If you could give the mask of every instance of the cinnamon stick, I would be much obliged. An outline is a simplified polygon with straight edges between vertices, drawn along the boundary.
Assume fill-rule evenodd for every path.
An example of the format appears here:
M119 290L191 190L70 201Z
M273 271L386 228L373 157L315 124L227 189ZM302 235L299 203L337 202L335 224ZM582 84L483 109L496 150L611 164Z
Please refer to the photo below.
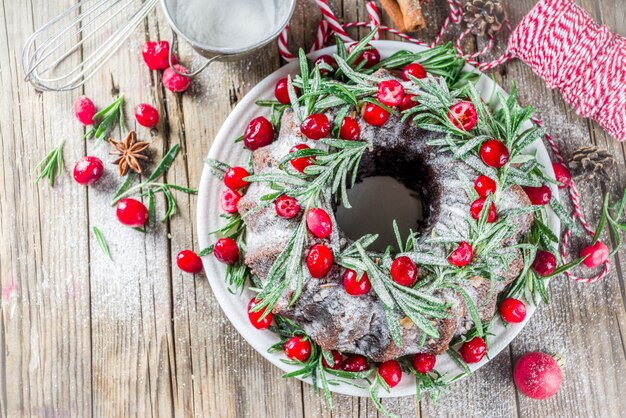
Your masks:
M394 27L398 30L402 32L406 32L406 28L403 14L401 10L397 0L380 0L381 5L383 9L393 22Z
M420 0L397 0L400 9L403 16L404 26L407 32L412 32L425 26L425 22L422 13L420 4Z

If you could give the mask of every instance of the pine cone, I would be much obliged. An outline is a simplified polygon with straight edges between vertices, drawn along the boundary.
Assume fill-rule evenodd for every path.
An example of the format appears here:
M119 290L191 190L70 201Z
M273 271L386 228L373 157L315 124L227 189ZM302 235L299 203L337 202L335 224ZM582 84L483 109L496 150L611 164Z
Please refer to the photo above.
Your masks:
M596 146L591 146L587 147L583 147L575 151L569 162L569 166L574 176L579 177L583 177L587 180L592 180L597 176L601 176L608 180L609 178L609 172L616 163L615 159L607 150L599 148Z
M507 13L502 0L467 0L463 7L463 19L466 23L472 34L481 36L494 34L501 30L503 24L507 18Z

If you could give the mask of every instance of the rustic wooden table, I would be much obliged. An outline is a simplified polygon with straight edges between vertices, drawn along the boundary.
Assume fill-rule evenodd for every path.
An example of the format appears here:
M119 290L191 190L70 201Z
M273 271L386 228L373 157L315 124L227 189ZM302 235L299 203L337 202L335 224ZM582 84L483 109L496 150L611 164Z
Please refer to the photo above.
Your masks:
M72 116L71 108L77 93L39 93L25 82L20 60L22 43L31 32L74 1L5 1L1 2L3 28L0 32L0 159L0 277L2 292L0 315L0 416L7 417L167 416L242 417L378 416L370 400L334 395L335 407L333 414L309 385L280 378L281 372L256 353L233 328L220 309L204 277L183 274L171 262L181 248L196 247L195 214L196 198L179 194L180 212L169 222L146 235L120 227L108 202L119 179L110 165L102 183L87 189L71 181L70 167L84 153L106 154L106 145L97 149L81 140L83 130ZM389 408L402 416L483 416L496 417L626 416L626 297L624 278L626 251L620 251L609 277L594 285L577 284L561 277L550 285L551 303L543 306L511 346L473 376L455 384L439 404L410 397L383 401ZM259 81L281 65L274 42L254 56L240 62L215 64L194 80L192 90L180 96L164 90L156 74L147 71L140 57L141 44L147 39L170 38L170 31L160 10L151 14L143 27L82 90L101 106L122 92L126 93L128 122L133 127L132 108L140 102L155 103L163 117L156 130L139 129L140 135L151 141L159 153L177 143L184 151L167 175L168 181L198 187L205 156L218 129L237 102ZM626 185L625 149L594 124L579 118L523 64L514 61L494 74L507 90L516 82L524 104L534 104L568 157L579 146L595 143L610 150L620 163L609 183L595 182L580 184L586 213L595 221L602 192L617 192ZM533 401L517 393L512 382L512 364L519 355L531 349L562 353L567 360L561 392L547 401ZM67 139L64 157L67 167L56 187L34 186L34 166L61 138ZM311 45L320 15L312 0L300 0L293 18L290 42L291 46ZM626 36L626 8L622 0L579 0L595 18ZM365 0L330 1L334 11L346 21L365 20ZM429 25L421 37L432 40L447 10L446 0L434 0L425 8ZM513 24L534 5L534 0L507 1ZM108 239L114 261L106 260L90 230L97 225ZM181 61L194 64L193 52L181 44Z

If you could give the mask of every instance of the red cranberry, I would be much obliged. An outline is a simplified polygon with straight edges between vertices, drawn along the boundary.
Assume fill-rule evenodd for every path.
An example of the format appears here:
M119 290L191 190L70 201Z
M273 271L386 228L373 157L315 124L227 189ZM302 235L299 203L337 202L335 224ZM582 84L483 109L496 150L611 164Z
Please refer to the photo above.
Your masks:
M400 110L404 112L405 111L414 107L418 105L419 103L412 98L416 97L416 96L412 94L406 94L403 99L400 105Z
M145 63L150 70L164 70L169 68L168 53L169 55L170 46L168 41L146 41L142 49L142 56ZM172 57L172 63L177 65L177 59L174 54Z
M394 260L391 266L391 275L393 280L397 283L401 285L410 287L414 285L417 280L418 269L416 265L409 257L405 256L400 256Z
M249 183L243 179L250 175L248 171L242 167L236 166L230 168L224 175L224 183L228 188L233 189L240 189L246 187Z
M369 369L369 364L364 356L355 354L351 354L346 357L343 362L342 366L342 370L349 372L361 372Z
M533 262L532 267L535 272L539 275L543 277L549 276L555 271L557 262L555 255L550 252L543 250L539 250L536 254L535 260Z
M506 298L501 304L499 308L499 312L503 320L508 323L520 323L525 319L526 315L526 305L521 301L517 299L511 298Z
M529 397L535 399L545 399L550 397L557 393L561 385L563 376L560 364L555 358L547 354L539 352L530 352L524 354L519 358L514 367L514 381L516 386L520 392Z
M303 157L291 159L290 163L295 170L302 173L310 165L314 164L315 156L311 157ZM304 144L298 144L290 149L290 153L305 149L311 148Z
M588 246L581 251L580 257L586 257L583 262L587 267L592 268L600 265L604 263L608 260L609 256L609 250L607 246L603 243L601 241L597 241L594 245Z
M97 112L94 104L88 97L84 96L79 96L74 103L74 114L81 124L85 125L89 125L93 124L93 118Z
M176 93L180 93L186 91L190 84L190 78L178 74L170 67L165 70L162 77L162 81L164 86L169 90ZM184 74L188 74L188 70L183 66L175 63L174 68L180 73Z
M144 226L148 219L149 215L146 206L140 201L130 198L126 198L119 201L116 207L116 214L119 221L124 225L138 228Z
M271 123L264 116L260 116L251 120L245 129L243 142L248 149L253 151L261 147L271 144L274 137L274 129Z
M266 312L267 308L261 310L257 312L253 312L252 309L261 301L257 301L256 298L252 298L248 305L248 317L251 324L256 328L261 330L268 329L272 323L273 317L272 311L270 312L261 320L262 315Z
M102 175L104 170L102 161L98 158L93 156L85 156L78 160L74 166L73 175L76 182L82 185L90 185L97 181Z
M482 360L485 355L487 351L486 344L482 338L478 337L475 337L471 340L466 342L461 346L460 353L464 361L469 364L472 363L476 363Z
M468 264L472 261L473 255L473 248L467 242L463 241L458 246L448 257L448 261L453 265L460 267L464 266Z
M570 185L572 178L571 172L565 165L558 163L553 163L553 168L555 175L556 180L561 184L557 187L560 189L566 188Z
M362 68L368 68L373 66L380 62L380 52L369 44L366 46L370 49L363 51L359 57L355 60L355 65L359 65L361 62L366 61ZM357 44L355 42L349 46L348 51L351 52Z
M228 213L237 213L238 211L237 205L241 198L241 195L236 191L231 189L227 189L222 192L220 198L221 206L224 211Z
M282 195L275 201L275 208L278 216L287 219L291 219L295 217L300 211L300 207L295 198L286 195Z
M315 244L310 250L306 259L308 270L313 278L323 278L331 269L333 261L333 255L331 250L326 246L322 244Z
M314 62L314 66L318 66L318 65L323 63L328 65L335 69L337 68L337 64L335 59L332 56L328 55L320 55ZM331 71L326 69L320 69L320 73L322 76L326 76L331 75L334 71L335 70Z
M343 362L343 358L341 354L337 351L335 350L331 350L331 354L333 358L333 364L332 366L328 364L325 357L322 358L322 362L324 367L331 369L338 370L340 370Z
M148 104L139 104L135 109L135 116L138 123L143 126L148 128L152 128L158 123L159 119L159 114L156 108Z
M426 78L427 74L424 68L421 64L417 63L411 63L404 67L402 73L402 77L404 81L410 81L409 75L415 78L420 79Z
M312 114L305 119L302 123L300 127L300 131L308 138L314 140L318 140L322 138L327 137L331 129L331 125L329 120L327 116L323 114Z
M377 99L382 103L388 106L397 106L401 104L404 96L404 89L402 85L397 81L392 79L390 80L385 80L380 82L378 86Z
M368 276L365 271L359 279L355 270L347 269L343 275L343 285L346 291L349 295L356 296L367 294L371 288L371 284Z
M231 238L220 238L215 243L213 252L215 257L221 262L227 264L231 265L236 263L239 259L240 255L238 246L235 240Z
M501 141L494 139L485 141L480 148L480 155L482 160L487 166L495 168L501 168L508 162L509 158L509 151L505 144Z
M456 104L451 107L448 114L448 118L455 127L462 130L469 131L476 125L478 120L478 116L475 108L472 103L467 101L463 101Z
M394 360L390 360L383 363L379 366L378 373L381 377L387 384L391 388L395 387L401 381L402 375L402 370L398 361Z
M486 198L489 194L495 194L497 186L495 181L485 175L481 175L475 180L474 184L474 188L480 197Z
M363 114L363 119L369 124L375 126L382 126L386 123L389 118L390 114L384 109L372 103L367 103L364 109Z
M285 104L290 104L290 99L288 91L288 79L289 78L285 77L280 79L277 83L275 87L274 93L276 98L280 103ZM294 87L295 92L297 96L300 92L296 86Z
M309 340L304 337L295 336L286 341L284 348L285 354L292 360L296 360L301 362L305 362L310 357L311 351L311 344Z
M546 185L541 185L543 186L537 187L524 186L523 188L530 200L533 205L547 205L550 201L552 197L552 193L550 188Z
M326 238L331 235L332 229L332 222L330 217L327 212L323 209L319 208L312 208L307 211L306 218L307 227L312 234L319 238Z
M436 356L432 354L424 353L417 353L413 358L413 366L418 373L426 374L433 370L436 363Z
M339 137L342 139L347 140L358 141L360 138L360 128L357 121L353 118L349 117L345 117L341 124Z
M482 212L486 199L487 198L482 197L475 200L471 205L470 209L470 213L473 219L478 220ZM490 223L494 222L496 218L496 205L492 202L490 206L488 215L487 216L487 222Z
M177 254L176 261L178 266L181 270L185 272L194 274L202 272L203 267L201 258L194 252L190 250L182 250Z

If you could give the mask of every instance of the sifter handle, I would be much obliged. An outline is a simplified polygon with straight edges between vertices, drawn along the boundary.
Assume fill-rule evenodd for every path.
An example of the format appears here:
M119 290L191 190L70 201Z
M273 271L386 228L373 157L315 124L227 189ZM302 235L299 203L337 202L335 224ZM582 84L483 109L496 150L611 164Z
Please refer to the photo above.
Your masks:
M184 77L190 78L197 75L201 72L213 62L224 56L225 55L218 55L209 59L196 70L189 73L183 73L179 71L174 67L172 59L173 54L172 49L173 51L173 46L177 41L177 36L175 31L172 31L172 42L170 43L170 47L168 53L168 62L171 69L177 74Z

